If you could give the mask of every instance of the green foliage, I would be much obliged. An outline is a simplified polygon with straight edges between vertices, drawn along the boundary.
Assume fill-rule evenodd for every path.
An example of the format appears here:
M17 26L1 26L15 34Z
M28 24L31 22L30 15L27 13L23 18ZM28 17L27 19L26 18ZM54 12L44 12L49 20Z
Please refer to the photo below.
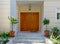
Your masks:
M9 40L6 40L2 42L2 44L6 44Z
M7 39L10 37L9 33L4 33L6 32L2 33L1 32L0 37L2 40L2 44L6 44L9 40Z
M55 26L52 30L52 33L55 34L59 34L59 29L56 27Z
M13 30L13 25L19 23L16 21L18 20L11 16L7 18L9 19L12 26L12 32Z
M11 24L15 24L19 22L16 21L18 20L11 16L7 18L9 19Z
M55 26L52 30L52 32L48 38L54 42L54 44L58 44L60 41L60 35L57 34L59 34L59 32L60 32L58 28L56 27ZM54 34L56 34L59 36L56 36L55 38Z
M6 38L10 37L9 33L4 33L6 32L0 34L1 39L2 38Z
M50 36L50 40L51 40L55 43L59 43L60 41L60 35L56 37L53 35L53 32Z
M44 26L45 25L48 25L50 23L49 19L46 19L46 17L43 21Z

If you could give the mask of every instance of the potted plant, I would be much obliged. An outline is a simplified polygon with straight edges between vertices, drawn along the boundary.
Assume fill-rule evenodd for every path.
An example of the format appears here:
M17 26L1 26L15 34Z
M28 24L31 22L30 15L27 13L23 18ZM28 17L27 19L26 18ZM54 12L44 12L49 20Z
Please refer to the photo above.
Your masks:
M44 34L45 36L49 36L49 30L47 30L47 26L50 22L48 18L47 20L46 17L43 21L43 24L46 25L46 30L44 30Z
M17 24L18 23L16 18L15 18L11 16L7 18L10 20L10 21L12 29L10 32L10 36L13 37L15 36L15 31L13 29L14 24Z
M52 30L53 35L56 37L58 36L60 31L59 30L57 27L54 27Z
M54 44L60 44L60 36L59 34L56 38L53 34L54 33L52 33L49 38L52 42L53 41Z
M9 41L8 37L9 39L9 33L2 33L1 32L0 37L2 40L1 44L5 44Z

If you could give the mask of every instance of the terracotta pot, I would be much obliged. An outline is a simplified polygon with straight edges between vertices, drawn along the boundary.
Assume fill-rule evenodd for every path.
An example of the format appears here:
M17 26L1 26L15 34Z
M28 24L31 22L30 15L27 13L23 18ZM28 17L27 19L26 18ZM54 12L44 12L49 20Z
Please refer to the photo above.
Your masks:
M52 34L56 37L59 35L57 34Z
M45 30L44 33L44 34L47 38L49 35L49 30Z
M14 31L10 31L10 37L14 37L15 36L15 32Z

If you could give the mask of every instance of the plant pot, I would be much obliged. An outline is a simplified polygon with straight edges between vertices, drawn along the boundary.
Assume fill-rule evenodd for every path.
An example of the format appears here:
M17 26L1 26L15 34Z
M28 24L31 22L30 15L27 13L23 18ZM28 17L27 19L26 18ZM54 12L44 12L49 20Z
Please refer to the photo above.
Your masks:
M10 31L10 37L14 37L15 35L15 31Z
M44 34L47 38L49 35L49 30L45 30L44 33Z
M57 34L52 34L56 37L59 35Z

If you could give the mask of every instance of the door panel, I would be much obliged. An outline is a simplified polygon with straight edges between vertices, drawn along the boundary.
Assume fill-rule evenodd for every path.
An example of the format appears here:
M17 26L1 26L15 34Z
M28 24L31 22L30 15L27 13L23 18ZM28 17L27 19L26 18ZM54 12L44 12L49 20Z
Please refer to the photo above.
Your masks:
M37 12L21 12L20 15L20 31L28 31L35 32L39 31L39 13Z

